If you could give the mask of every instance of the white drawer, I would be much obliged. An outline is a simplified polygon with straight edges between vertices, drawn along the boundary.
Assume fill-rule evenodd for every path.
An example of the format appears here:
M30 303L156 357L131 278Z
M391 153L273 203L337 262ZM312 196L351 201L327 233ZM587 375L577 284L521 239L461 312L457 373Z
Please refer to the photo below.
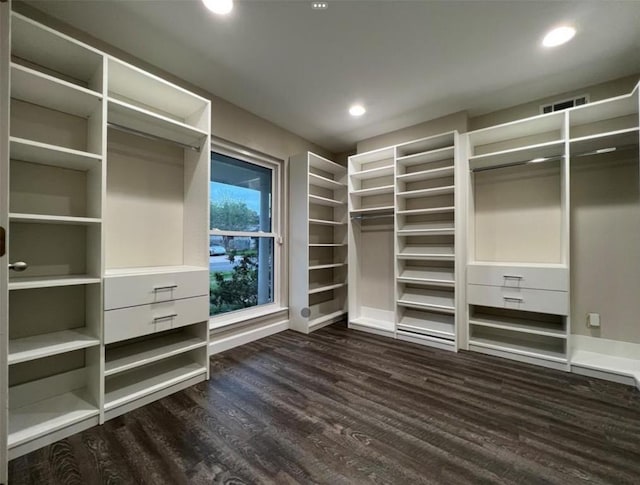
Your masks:
M520 266L471 264L467 266L467 284L499 286L503 287L524 288L563 291L568 291L569 287L569 272L567 268L551 268L528 266Z
M555 291L520 288L511 288L495 286L477 285L469 284L467 287L467 299L469 304L486 306L560 315L568 315L569 311L569 293L562 291Z
M137 306L106 311L104 315L105 343L107 344L184 326L207 320L209 319L209 296L204 296Z
M106 276L104 284L104 309L108 310L165 301L208 295L209 291L209 272L205 269L201 270L159 273L134 274L113 276Z

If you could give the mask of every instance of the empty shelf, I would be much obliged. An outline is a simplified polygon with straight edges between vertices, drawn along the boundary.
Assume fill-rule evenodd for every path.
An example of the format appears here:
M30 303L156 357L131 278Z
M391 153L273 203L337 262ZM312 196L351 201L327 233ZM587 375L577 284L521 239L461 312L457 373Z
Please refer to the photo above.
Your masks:
M598 151L602 151L602 153L607 153L626 146L633 146L638 147L640 134L638 127L622 130L577 138L570 140L570 152L572 157L578 156L585 154L598 154Z
M389 332L394 332L394 320L390 320L392 321L370 318L372 317L358 317L349 320L349 323L370 328L377 329Z
M102 159L99 155L34 141L15 137L10 137L10 158L16 160L82 171L86 171L99 165Z
M426 284L436 286L451 287L455 286L454 272L453 268L415 267L408 266L400 271L397 281L402 283L421 284Z
M159 361L168 358L199 348L206 346L206 340L184 333L174 333L106 350L105 365L105 376L109 376Z
M326 264L321 264L317 265L309 266L309 270L318 270L346 266L346 263L330 263Z
M400 259L432 260L435 261L453 261L455 258L454 247L448 245L444 246L434 245L415 246L411 245L406 245L397 256Z
M449 166L440 168L415 172L399 175L396 177L398 181L405 182L424 180L434 179L452 176L454 175L454 166Z
M397 325L398 330L403 330L409 332L418 333L448 339L455 339L455 324L454 326L455 317L451 315L432 313L415 310L405 310Z
M346 185L334 180L311 173L309 173L309 184L333 190L341 189L346 188Z
M551 322L547 322L525 319L514 318L491 315L483 315L480 314L469 317L469 324L477 326L481 326L537 335L553 337L563 339L568 339L567 332L558 325Z
M450 194L454 193L455 189L454 184L449 186L445 186L433 188L400 192L396 193L399 198L410 198L429 197Z
M344 175L347 171L346 167L325 158L312 153L309 153L309 165L319 170L337 175Z
M197 148L201 147L203 141L208 136L206 132L200 130L162 115L157 114L151 111L111 98L108 99L108 122L136 131L176 142L190 147Z
M577 126L584 125L626 116L638 114L638 98L637 92L590 103L569 110L570 130Z
M309 285L309 289L308 293L311 294L320 293L337 289L345 287L347 283L341 283L321 284Z
M631 377L636 380L636 385L640 390L640 358L634 359L595 352L583 350L575 350L571 357L571 365L588 369Z
M8 364L11 365L77 350L99 345L101 341L92 335L86 328L77 328L79 329L66 330L16 339L9 340L9 347Z
M404 224L396 233L400 236L408 236L431 235L453 235L455 231L454 221L442 221L440 222L428 222L408 224Z
M369 169L362 170L357 172L352 172L350 175L351 178L357 180L363 180L393 175L395 170L395 168L393 164L383 166Z
M558 157L564 154L564 140L558 140L550 142L533 145L475 156L469 157L469 166L472 170L485 168L498 167L515 163L534 163L538 161L543 161L548 158Z
M345 247L346 245L347 244L339 243L312 243L308 245L310 246L308 247Z
M451 213L455 212L455 206L445 206L443 207L439 207L416 209L397 210L395 214L404 216L417 215L439 214L446 213Z
M392 218L395 206L381 206L379 207L372 207L353 209L349 212L352 216L372 214L370 215L378 215L387 214Z
M500 340L474 336L468 341L471 347L475 346L489 349L512 353L525 356L550 360L555 362L566 363L567 359L566 353L558 347L554 345L546 345L539 343L534 345L518 339L501 338Z
M313 219L307 219L310 224L322 225L335 226L339 226L344 225L347 223L345 222L333 221L329 220Z
M40 401L17 408L9 409L9 427L8 444L10 448L23 444L85 420L98 415L99 411L97 407L89 402L85 389L69 392Z
M309 328L312 328L323 323L327 322L346 314L346 310L337 310L330 313L318 316L309 320L308 322Z
M11 222L29 223L52 224L88 225L97 224L101 224L101 219L97 218L78 217L68 216L43 215L37 214L9 213L9 218Z
M70 275L68 276L59 276L27 277L10 279L9 284L9 290L13 290L30 289L63 286L69 286L91 284L97 284L101 282L101 278L87 275Z
M11 98L23 101L50 109L70 114L83 118L87 118L101 107L102 96L98 93L29 68L11 63Z
M337 207L341 206L345 204L345 202L314 195L308 195L309 203L331 207Z
M454 147L450 146L434 150L427 152L404 156L397 158L397 163L403 166L407 166L423 164L452 159L453 161L455 154Z
M179 356L111 377L106 380L105 387L105 410L110 410L189 379L206 374L206 368L200 364L196 363L184 356Z
M350 192L350 195L365 197L368 196L385 194L394 193L394 185L386 185L382 186L364 189L354 190Z
M447 313L455 313L455 296L453 291L444 291L432 289L421 289L420 288L406 288L402 291L397 303L401 306L412 308L422 308L434 310Z

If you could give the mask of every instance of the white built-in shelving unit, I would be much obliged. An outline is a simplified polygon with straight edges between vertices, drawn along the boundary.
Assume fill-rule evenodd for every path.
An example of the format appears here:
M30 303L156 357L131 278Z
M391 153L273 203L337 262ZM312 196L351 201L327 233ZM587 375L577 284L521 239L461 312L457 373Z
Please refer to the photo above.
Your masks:
M458 308L462 300L460 286L464 273L458 274L458 270L464 265L458 262L464 256L460 243L464 225L460 223L459 213L461 192L456 187L461 163L459 156L459 136L457 132L451 132L410 142L396 146L395 206L396 210L395 238L396 304L396 334L398 338L450 350L457 350L457 332Z
M307 152L290 158L289 165L289 230L290 234L289 283L290 325L295 330L308 333L344 318L347 310L347 230L346 211L347 205L346 168L314 153Z
M8 207L1 207L8 224L8 260L23 271L9 271L8 283L7 351L8 387L1 392L8 397L7 455L9 460L208 377L208 206L210 102L16 13L11 14L10 109Z

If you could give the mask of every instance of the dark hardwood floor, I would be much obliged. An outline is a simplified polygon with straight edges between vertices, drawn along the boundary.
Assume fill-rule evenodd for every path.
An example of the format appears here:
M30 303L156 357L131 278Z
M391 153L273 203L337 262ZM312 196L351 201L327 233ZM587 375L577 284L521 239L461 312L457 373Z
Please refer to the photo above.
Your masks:
M467 352L455 354L352 331L334 325L307 336L290 331L211 357L211 380L10 462L10 484L98 484L102 483L189 484L300 483L346 484L491 483L514 484L640 484L640 393L630 387Z

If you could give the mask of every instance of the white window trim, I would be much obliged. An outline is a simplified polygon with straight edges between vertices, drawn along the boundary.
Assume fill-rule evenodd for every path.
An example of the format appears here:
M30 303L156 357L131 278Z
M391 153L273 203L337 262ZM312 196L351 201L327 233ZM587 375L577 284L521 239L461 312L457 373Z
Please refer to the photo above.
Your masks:
M209 317L209 329L213 330L237 325L241 325L247 321L288 310L284 293L285 283L285 267L284 242L286 238L284 234L284 224L285 218L282 211L285 206L284 202L285 172L285 161L271 156L236 144L227 140L212 136L211 147L210 151L251 163L272 170L272 209L271 218L272 224L270 233L264 232L222 231L210 230L209 233L214 235L218 233L228 235L256 237L274 237L274 263L273 302Z

